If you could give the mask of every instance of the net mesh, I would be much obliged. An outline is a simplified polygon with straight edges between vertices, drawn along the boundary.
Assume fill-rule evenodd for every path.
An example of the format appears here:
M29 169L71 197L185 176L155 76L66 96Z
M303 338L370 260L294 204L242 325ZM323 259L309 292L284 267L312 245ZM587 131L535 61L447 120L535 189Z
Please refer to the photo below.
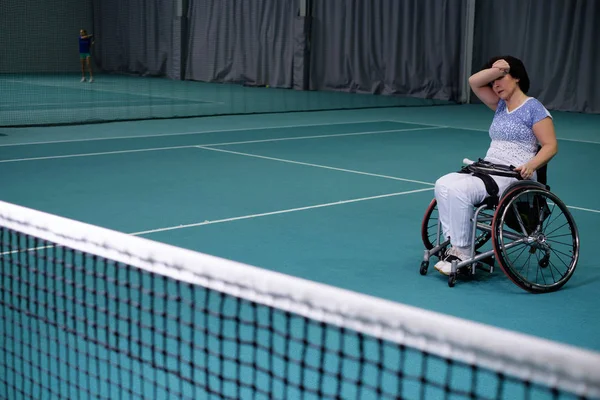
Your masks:
M159 398L354 399L360 398L553 399L599 398L600 392L600 355L578 349L484 326L397 304L116 232L5 203L0 204L0 398L155 399Z
M228 2L222 5L215 2L217 17L210 15L207 4L186 1L125 3L116 1L85 1L72 0L39 2L32 0L19 2L3 2L0 6L0 22L5 40L0 42L0 121L1 127L39 126L164 118L355 109L387 107L417 107L456 104L448 100L450 89L440 89L440 96L417 96L418 88L398 83L386 88L390 95L359 94L349 92L382 92L381 84L366 84L367 88L343 87L338 90L309 90L310 62L309 43L310 31L299 26L297 1L273 2L271 7L280 11L274 14L253 11L257 5ZM79 37L80 28L94 37L90 53L91 74L85 57L81 68ZM423 82L420 87L438 86L439 82ZM205 30L212 23L219 26Z
M120 121L229 115L360 109L392 107L422 107L456 104L449 101L396 95L391 96L325 91L302 91L288 88L249 87L236 83L209 83L190 80L178 80L165 77L144 77L97 73L93 84L80 83L80 75L67 73L27 74L0 74L0 91L5 94L0 99L0 126L43 126Z

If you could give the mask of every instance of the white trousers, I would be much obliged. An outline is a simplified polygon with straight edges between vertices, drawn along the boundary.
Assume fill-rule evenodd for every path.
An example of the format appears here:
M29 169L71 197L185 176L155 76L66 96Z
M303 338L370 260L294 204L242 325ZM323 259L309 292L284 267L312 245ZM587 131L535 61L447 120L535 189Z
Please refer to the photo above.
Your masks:
M472 232L472 220L475 210L474 205L479 203L489 196L486 190L484 182L480 178L467 174L453 172L443 176L436 181L435 186L435 197L437 201L438 212L444 238L450 237L451 245L456 247L465 248L471 246ZM499 189L499 196L501 196L509 185L517 180L515 178L496 176L492 176L498 185Z

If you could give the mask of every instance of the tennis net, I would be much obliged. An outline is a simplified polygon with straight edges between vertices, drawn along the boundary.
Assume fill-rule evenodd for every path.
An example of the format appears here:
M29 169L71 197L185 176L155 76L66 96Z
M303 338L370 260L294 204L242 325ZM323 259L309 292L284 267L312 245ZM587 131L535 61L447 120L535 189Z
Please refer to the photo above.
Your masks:
M328 76L348 68L343 63L329 73L317 66L329 63L310 49L312 31L306 17L298 17L299 5L297 0L242 3L229 1L142 1L135 3L112 0L64 1L48 0L44 1L0 2L0 23L3 29L3 39L0 43L0 127L42 126L154 119L396 107L422 107L458 104L457 88L444 86L439 75L416 70L408 79L395 79L391 68L407 69L400 65L394 67L383 64L363 82L311 82L310 76ZM364 53L364 66L372 66L371 52ZM214 21L222 21L214 30Z
M223 399L397 399L449 398L458 399L567 399L600 397L600 354L391 302L90 225L0 201L0 398L129 399Z
M408 95L380 95L325 91L304 91L285 88L253 87L235 83L212 83L172 79L165 77L144 77L121 74L105 74L97 73L94 84L81 84L77 74L59 72L39 74L0 74L0 91L6 95L0 98L0 127L43 126L158 119L254 114L384 108L389 107L430 107L458 104L451 101L412 97Z

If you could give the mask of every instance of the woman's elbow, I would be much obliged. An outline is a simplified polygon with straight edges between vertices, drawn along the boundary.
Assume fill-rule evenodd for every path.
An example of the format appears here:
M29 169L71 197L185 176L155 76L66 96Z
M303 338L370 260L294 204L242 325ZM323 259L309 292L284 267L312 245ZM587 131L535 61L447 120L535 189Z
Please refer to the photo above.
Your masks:
M558 152L558 143L555 139L555 141L553 141L542 146L546 148L547 155L550 159L554 157Z

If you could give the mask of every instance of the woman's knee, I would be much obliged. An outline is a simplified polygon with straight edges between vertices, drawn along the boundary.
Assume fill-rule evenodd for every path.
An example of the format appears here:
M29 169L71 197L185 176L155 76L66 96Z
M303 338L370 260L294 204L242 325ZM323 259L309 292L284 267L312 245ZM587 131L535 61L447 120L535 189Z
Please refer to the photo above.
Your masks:
M449 195L459 183L461 177L454 173L451 173L444 175L437 179L434 186L434 190L435 196L438 200L441 198L445 199L449 198Z
M460 174L456 173L451 173L444 175L437 179L435 183L435 188L446 189L446 190L450 188L455 187L463 178L464 177Z
M454 198L458 198L465 202L472 202L479 198L481 190L485 191L485 188L479 178L465 174L455 173L450 173L439 178L435 183L435 190L436 196L442 196L447 199Z

